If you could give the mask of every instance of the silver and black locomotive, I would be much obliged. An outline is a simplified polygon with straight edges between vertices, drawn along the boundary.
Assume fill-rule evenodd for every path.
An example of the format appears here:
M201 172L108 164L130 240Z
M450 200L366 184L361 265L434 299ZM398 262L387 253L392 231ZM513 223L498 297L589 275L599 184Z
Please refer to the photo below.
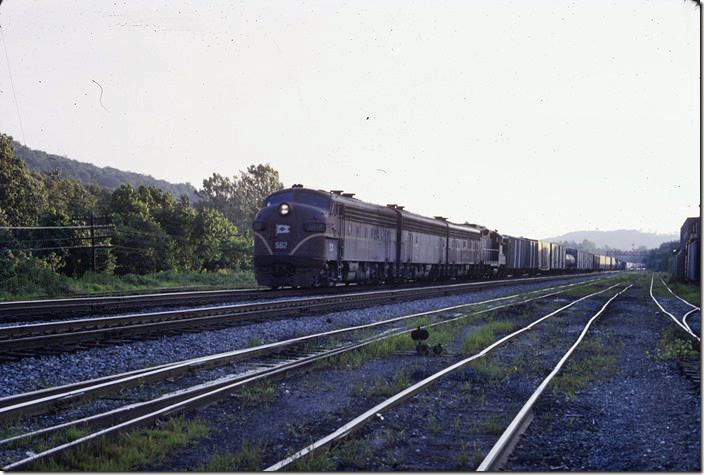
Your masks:
M403 206L391 204L384 206L364 202L336 189L330 192L308 189L299 185L270 194L265 200L253 223L255 273L258 284L273 287L290 286L298 287L329 286L339 283L376 283L415 280L437 280L496 277L524 271L529 273L568 268L566 249L559 245L521 238L505 237L481 225L452 223L440 216L429 218L405 210ZM507 266L507 255L513 259Z

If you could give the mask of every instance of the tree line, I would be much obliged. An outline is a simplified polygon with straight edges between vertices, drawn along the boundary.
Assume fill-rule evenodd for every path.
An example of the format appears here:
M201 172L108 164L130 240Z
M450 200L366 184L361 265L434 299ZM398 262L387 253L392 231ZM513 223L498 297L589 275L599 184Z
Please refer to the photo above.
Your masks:
M0 282L37 268L46 268L70 276L79 277L92 268L91 242L96 242L96 270L103 273L118 274L145 274L162 271L236 271L252 269L253 240L250 230L253 217L265 196L283 187L278 172L269 165L252 165L231 178L215 174L203 182L203 188L198 190L199 202L193 204L186 194L177 199L158 187L124 185L111 189L96 184L84 185L71 178L63 177L60 171L44 172L28 170L23 161L14 155L12 137L0 133ZM91 241L89 221L91 217L97 225Z

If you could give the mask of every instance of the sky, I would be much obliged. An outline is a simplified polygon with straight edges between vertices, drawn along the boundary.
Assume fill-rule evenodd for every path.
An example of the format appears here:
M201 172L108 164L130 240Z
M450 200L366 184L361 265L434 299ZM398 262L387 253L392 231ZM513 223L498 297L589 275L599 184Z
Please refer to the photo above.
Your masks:
M396 203L425 216L443 215L453 221L479 223L508 234L542 238L580 230L632 229L675 234L686 217L700 214L700 12L690 0L555 1L415 1L359 0L351 1L79 0L5 0L0 7L0 130L33 149L200 187L213 172L232 177L251 164L270 163L287 187L297 182L314 189L342 189L375 204Z

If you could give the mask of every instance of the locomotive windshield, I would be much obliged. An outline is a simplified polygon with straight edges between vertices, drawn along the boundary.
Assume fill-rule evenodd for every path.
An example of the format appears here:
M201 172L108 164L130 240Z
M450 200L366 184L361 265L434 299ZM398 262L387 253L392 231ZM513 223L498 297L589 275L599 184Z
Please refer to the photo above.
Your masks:
M296 200L294 201L301 203L320 208L326 209L330 209L330 201L327 197L314 193L299 191L296 196Z
M294 193L293 191L288 191L280 193L271 196L267 199L266 206L277 205L286 202L296 202L324 209L329 210L331 204L330 199L322 195L305 191L298 191Z
M269 197L266 203L266 206L278 205L284 202L289 202L293 201L293 192L287 191L288 192L283 192Z

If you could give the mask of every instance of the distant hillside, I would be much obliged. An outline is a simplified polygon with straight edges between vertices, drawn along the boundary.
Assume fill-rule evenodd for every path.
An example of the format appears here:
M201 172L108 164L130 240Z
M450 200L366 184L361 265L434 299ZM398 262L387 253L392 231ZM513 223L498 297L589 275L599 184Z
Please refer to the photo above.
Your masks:
M31 149L13 140L13 146L15 155L24 161L29 169L36 170L48 173L57 169L61 170L62 176L77 179L82 185L96 184L113 189L123 184L130 184L137 188L141 185L155 187L170 193L177 199L183 194L187 195L193 204L199 200L195 188L189 183L181 183L175 184L146 175L121 170L110 167L101 167L36 150Z
M607 247L623 250L630 250L634 244L637 250L640 246L644 246L649 249L656 248L662 243L675 240L679 240L679 234L659 234L643 232L635 230L617 230L615 231L579 231L567 233L561 236L546 238L542 240L553 242L572 241L580 243L585 239L594 243L600 248Z

